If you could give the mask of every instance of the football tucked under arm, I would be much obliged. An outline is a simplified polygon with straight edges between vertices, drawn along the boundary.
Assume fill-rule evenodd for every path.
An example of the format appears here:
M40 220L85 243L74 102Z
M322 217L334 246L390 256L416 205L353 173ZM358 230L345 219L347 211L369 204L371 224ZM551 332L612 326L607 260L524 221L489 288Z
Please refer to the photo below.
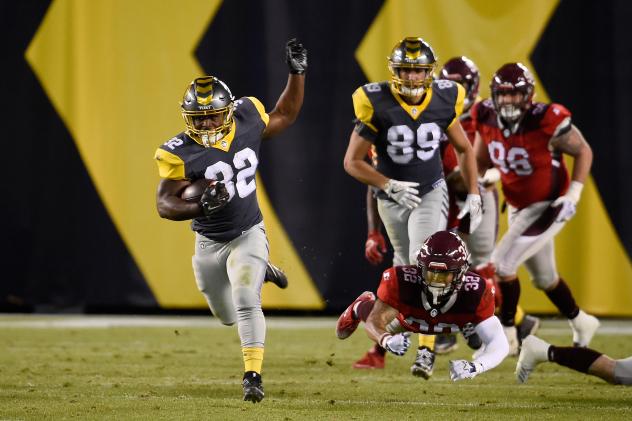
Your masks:
M206 218L210 217L226 206L230 198L229 194L224 184L215 180L202 179L198 179L185 188L180 197L187 202L198 202Z
M215 180L199 179L192 182L192 183L185 187L181 194L182 199L188 202L199 202L206 188L210 186Z

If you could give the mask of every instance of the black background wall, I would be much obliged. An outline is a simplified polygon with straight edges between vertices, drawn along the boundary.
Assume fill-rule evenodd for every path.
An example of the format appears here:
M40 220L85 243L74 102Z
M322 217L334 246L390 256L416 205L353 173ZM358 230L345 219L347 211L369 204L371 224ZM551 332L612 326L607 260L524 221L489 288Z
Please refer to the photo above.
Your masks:
M379 1L261 2L234 0L224 2L194 54L205 70L229 81L235 96L251 95L262 99L269 110L286 82L266 74L264 63L274 61L282 68L282 48L287 33L295 33L309 49L310 70L308 74L305 103L298 122L280 137L284 140L263 146L260 170L274 207L328 305L327 312L337 312L361 291L374 288L384 267L374 268L365 262L363 245L366 234L364 199L366 188L344 173L341 162L352 126L351 92L366 80L353 54L383 2ZM48 8L49 2L5 2L0 3L0 24L2 53L0 114L4 132L2 160L4 177L0 208L2 272L0 280L0 311L156 311L156 302L99 199L71 137L24 59L24 52ZM575 121L593 147L595 158L592 171L606 208L629 256L632 252L632 192L628 174L632 153L625 120L632 112L631 102L632 48L628 40L632 37L632 4L623 0L598 3L562 0L531 58L550 97L572 109ZM212 42L227 31L232 34L230 44ZM249 65L235 69L232 64L246 54ZM307 166L292 159L296 156L309 157ZM301 181L287 186L282 182L289 177Z

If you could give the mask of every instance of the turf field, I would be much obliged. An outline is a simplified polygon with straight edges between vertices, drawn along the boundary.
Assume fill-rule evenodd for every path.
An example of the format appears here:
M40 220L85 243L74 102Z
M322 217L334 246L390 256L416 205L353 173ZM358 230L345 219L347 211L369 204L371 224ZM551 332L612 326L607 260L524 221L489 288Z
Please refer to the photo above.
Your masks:
M523 419L598 419L603 420L632 419L632 387L612 386L600 380L551 364L540 366L526 385L516 385L513 374L516 358L508 358L501 366L472 380L453 383L448 379L448 358L469 358L470 353L461 339L459 350L450 355L438 357L434 376L428 381L412 377L409 368L414 358L412 350L404 357L388 356L386 370L354 371L351 365L370 345L361 327L349 340L335 339L333 318L269 318L263 377L267 397L258 405L241 401L241 380L242 364L236 329L221 326L215 319L198 317L0 316L0 420L87 419L154 420L310 420ZM595 347L615 357L632 356L632 321L606 321L592 343ZM556 343L570 343L570 330L565 322L546 320L541 327L540 336Z

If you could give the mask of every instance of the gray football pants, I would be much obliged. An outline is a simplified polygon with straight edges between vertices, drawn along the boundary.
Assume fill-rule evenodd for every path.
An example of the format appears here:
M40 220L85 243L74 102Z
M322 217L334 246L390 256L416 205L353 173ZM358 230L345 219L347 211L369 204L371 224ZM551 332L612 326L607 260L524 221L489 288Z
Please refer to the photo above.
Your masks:
M224 325L233 325L236 321L242 347L264 347L266 326L261 306L261 290L264 279L269 252L267 239L263 221L248 230L238 237L228 242L216 242L196 233L195 252L192 262L198 288L205 297L212 312Z
M615 364L614 375L615 380L617 384L628 385L632 385L632 357L624 359L616 360Z
M416 264L416 255L426 238L438 231L447 229L447 215L449 203L446 183L442 180L434 189L421 197L422 201L416 208L411 210L393 201L385 199L378 199L378 211L394 250L393 266L400 265Z
M464 239L471 255L471 264L473 268L489 263L493 252L496 240L498 228L498 207L497 192L493 189L491 190L483 190L481 194L482 198L483 211L482 220L479 226L472 234L466 235Z

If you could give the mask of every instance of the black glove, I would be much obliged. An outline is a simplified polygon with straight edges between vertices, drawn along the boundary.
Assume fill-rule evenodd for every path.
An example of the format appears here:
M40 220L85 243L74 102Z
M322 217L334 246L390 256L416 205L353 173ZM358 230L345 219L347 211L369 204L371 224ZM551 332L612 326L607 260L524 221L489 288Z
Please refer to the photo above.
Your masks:
M200 205L205 216L208 218L210 217L226 206L229 200L229 194L223 182L213 182L204 191L200 200Z
M296 38L292 38L287 42L286 47L286 61L289 67L291 74L304 74L308 66L307 63L307 50L303 46Z

